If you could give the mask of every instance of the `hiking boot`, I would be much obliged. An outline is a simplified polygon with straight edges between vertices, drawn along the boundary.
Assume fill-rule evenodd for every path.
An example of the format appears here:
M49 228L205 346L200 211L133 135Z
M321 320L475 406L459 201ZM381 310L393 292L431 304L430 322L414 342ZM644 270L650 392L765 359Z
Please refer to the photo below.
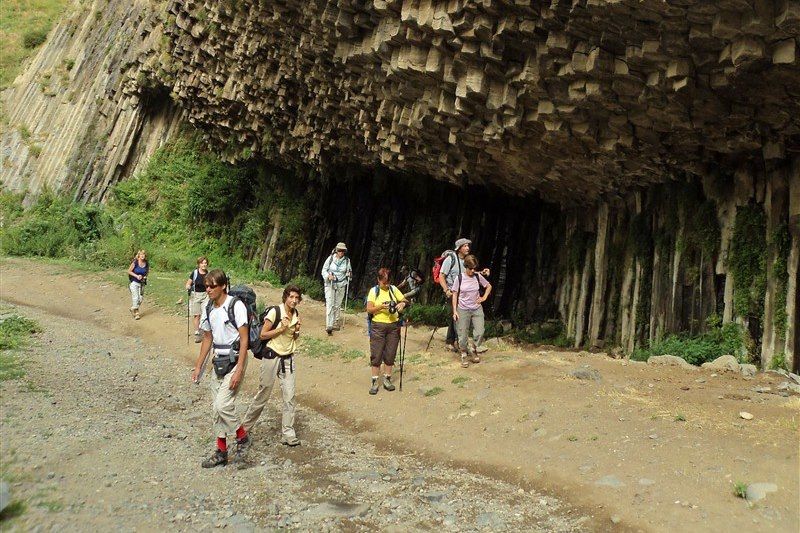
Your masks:
M333 330L333 328L328 328L326 329L327 335L332 336Z
M480 363L480 357L476 354L478 353L472 353L470 360L473 363Z
M480 345L476 347L476 352L479 353L483 353L488 351L488 347L484 345Z
M464 368L468 368L469 366L469 362L468 357L466 353L461 353L461 367Z
M369 390L369 394L371 395L375 395L378 393L379 387L378 380L374 379Z
M202 342L202 334L199 330L194 332L194 341L195 343L199 343Z
M132 316L133 317L135 317L138 310L137 308L132 307L129 309Z
M394 391L396 387L395 386L391 381L391 376L384 376L383 381L383 386L385 390L390 391Z
M302 443L301 442L296 436L293 436L289 437L283 437L281 441L282 444L288 446L293 447L298 446Z
M139 320L141 317L138 309L137 308L134 312L134 318L135 320Z
M224 452L218 449L209 457L200 464L204 468L212 468L218 466L223 466L227 464L228 459L228 455L227 451Z
M248 435L242 439L237 439L237 447L232 460L232 463L236 464L237 467L242 468L246 461L247 452L251 446L251 442Z

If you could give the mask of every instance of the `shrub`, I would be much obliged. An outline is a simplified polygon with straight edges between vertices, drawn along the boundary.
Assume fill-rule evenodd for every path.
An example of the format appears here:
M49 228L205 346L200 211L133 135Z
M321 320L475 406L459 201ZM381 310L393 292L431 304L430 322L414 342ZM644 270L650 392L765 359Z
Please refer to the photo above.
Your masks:
M315 300L324 301L325 297L322 281L314 277L306 275L298 275L291 279L288 283L296 285L302 289L303 294Z
M691 337L685 334L670 335L664 339L656 342L649 347L635 350L630 359L645 361L651 356L658 355L672 355L680 357L694 365L700 365L705 362L711 361L723 355L730 354L735 355L740 362L745 362L749 360L749 352L751 341L743 327L735 323L720 324L717 315L711 315L707 321L709 328L706 332L698 336Z
M35 28L28 31L23 34L23 47L30 50L37 47L44 43L47 37L48 32L48 28Z
M780 369L789 371L788 364L786 358L785 352L775 353L770 362L769 369L774 370L778 370Z
M408 308L404 316L413 324L422 324L430 326L441 327L448 325L452 315L450 306L446 305L428 305L419 303L415 303Z
M5 350L17 348L25 344L29 335L42 331L37 323L32 320L17 315L13 315L3 319L0 323L0 350Z
M532 344L547 344L562 347L568 347L572 345L572 340L567 335L563 323L558 320L549 320L542 323L536 323L512 330L511 337L520 342Z

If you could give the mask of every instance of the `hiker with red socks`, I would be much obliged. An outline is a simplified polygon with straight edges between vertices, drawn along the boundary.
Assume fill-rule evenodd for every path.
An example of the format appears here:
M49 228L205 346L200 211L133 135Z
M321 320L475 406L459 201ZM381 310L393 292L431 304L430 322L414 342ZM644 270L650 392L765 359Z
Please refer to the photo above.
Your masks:
M213 373L209 371L210 377L210 387L213 398L212 410L214 418L213 425L217 447L214 453L201 463L204 469L227 464L228 460L227 436L235 433L237 445L234 461L238 462L243 460L250 443L247 432L236 414L235 402L239 387L244 377L249 339L248 311L244 302L227 294L228 278L222 270L216 269L209 272L205 277L205 285L210 301L208 306L204 309L200 327L204 333L199 355L190 379L197 384L209 351L213 349Z

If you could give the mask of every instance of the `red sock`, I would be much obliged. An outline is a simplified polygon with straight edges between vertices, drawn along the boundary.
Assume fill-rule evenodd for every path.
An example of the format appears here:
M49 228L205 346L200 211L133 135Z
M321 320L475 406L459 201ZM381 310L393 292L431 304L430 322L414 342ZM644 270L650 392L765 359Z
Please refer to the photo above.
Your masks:
M244 426L239 426L239 427L236 431L236 436L237 440L241 440L247 437L247 432Z
M220 451L225 452L227 452L227 442L226 438L217 437L217 447Z

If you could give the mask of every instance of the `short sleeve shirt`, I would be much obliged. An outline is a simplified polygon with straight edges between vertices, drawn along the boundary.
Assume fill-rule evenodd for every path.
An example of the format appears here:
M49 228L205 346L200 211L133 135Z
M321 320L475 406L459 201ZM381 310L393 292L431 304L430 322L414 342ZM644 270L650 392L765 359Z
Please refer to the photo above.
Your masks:
M442 263L440 274L445 276L445 280L448 287L452 288L454 283L458 277L459 273L464 273L464 268L463 259L456 253L448 253ZM457 257L458 263L453 259Z
M227 355L231 352L229 348L218 348L215 346L229 346L235 342L239 337L239 332L235 325L228 322L228 308L233 300L233 296L227 295L225 300L221 306L216 307L211 303L212 308L208 316L203 309L201 327L202 331L211 331L216 353L220 355ZM234 316L236 324L243 325L248 324L246 307L243 302L237 301L234 307Z
M478 310L482 304L478 303L480 287L485 287L489 284L481 274L476 273L469 277L466 273L461 275L460 282L458 276L452 288L453 292L457 294L460 288L458 303L458 308L468 310Z
M401 291L391 284L389 289L385 289L379 288L377 296L374 287L369 290L368 297L368 301L380 307L383 303L393 301L400 302L405 300ZM399 313L390 314L387 309L382 309L373 315L372 321L378 323L393 323L399 321ZM390 296L389 290L393 291Z
M284 356L293 354L296 348L296 340L294 337L294 327L298 321L298 312L293 313L288 327L286 331L268 341L267 346L279 355ZM265 322L269 321L273 325L275 322L277 313L274 307L267 312L264 318ZM288 316L288 312L284 304L281 307L281 318Z

